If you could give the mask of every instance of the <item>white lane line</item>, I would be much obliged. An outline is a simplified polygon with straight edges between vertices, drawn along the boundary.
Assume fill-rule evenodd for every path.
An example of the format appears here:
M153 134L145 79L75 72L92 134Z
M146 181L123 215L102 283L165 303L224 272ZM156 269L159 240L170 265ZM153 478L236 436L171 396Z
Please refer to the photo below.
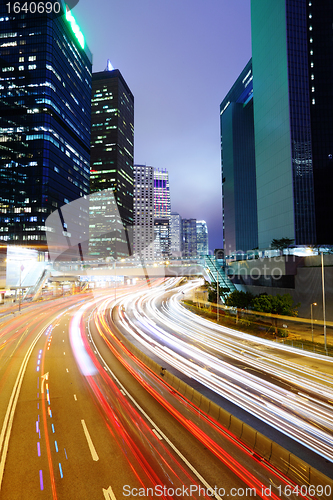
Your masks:
M162 436L160 436L158 432L154 429L152 429L152 430L159 440L162 440L163 439Z
M107 500L116 500L116 497L110 485L109 488L107 490L103 488L104 499L105 498Z
M69 371L67 367L66 370L67 374Z
M92 457L94 461L98 461L99 459L95 448L91 438L84 420L82 419L81 421L83 428L88 444Z
M3 477L5 464L14 417L14 415L21 387L29 359L35 346L45 331L48 325L47 325L36 336L25 355L15 382L4 419L0 437L0 490Z
M122 390L124 389L120 389L120 391L125 397L126 395L126 393Z
M75 401L77 401L77 397L75 393L74 396Z
M63 354L65 355L65 351Z

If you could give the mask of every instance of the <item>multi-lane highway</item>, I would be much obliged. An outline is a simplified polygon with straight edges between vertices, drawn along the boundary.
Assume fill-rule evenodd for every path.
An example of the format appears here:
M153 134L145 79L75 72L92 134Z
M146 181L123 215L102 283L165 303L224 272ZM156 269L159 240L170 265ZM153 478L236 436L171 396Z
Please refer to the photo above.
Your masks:
M88 500L144 497L149 498L218 498L254 496L261 498L310 498L309 495L289 494L291 482L271 466L251 452L227 432L199 413L164 382L163 377L149 369L121 342L111 318L128 326L132 320L130 316L139 314L147 320L147 313L139 309L151 307L152 291L136 287L117 291L117 301L112 292L74 296L27 307L13 317L3 316L0 327L0 498L6 500L43 499ZM153 294L163 307L165 286L157 282ZM142 297L145 303L137 306Z
M333 360L315 354L303 352L283 345L256 338L210 322L201 318L186 310L179 302L193 283L168 292L164 290L148 292L144 295L138 294L135 300L124 297L121 303L122 311L119 320L119 325L143 346L166 363L201 383L272 426L308 447L328 460L333 461L333 426L332 422L333 402Z

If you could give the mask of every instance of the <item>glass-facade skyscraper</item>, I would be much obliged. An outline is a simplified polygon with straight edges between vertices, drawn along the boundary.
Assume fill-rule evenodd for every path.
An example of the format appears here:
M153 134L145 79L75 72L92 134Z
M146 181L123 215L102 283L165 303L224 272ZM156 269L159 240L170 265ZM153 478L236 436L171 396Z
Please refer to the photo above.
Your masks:
M41 247L46 246L46 233L53 230L45 225L47 216L64 205L89 193L91 78L92 57L83 36L71 12L67 10L65 4L61 1L62 11L61 15L48 14L8 13L8 7L3 3L0 7L0 117L1 121L0 174L1 189L0 194L0 242ZM63 220L63 231L66 232L66 224ZM86 219L87 214L80 214Z
M253 105L253 84L252 63L250 59L231 89L221 103L220 108L221 149L222 181L223 223L223 238L225 251L228 256L236 251L252 249L258 247L256 178L254 136Z
M90 220L89 251L92 257L100 258L126 256L132 252L132 238L129 233L133 225L133 208L134 164L133 160L134 150L134 97L122 75L119 70L109 68L109 64L105 71L94 73L92 80L92 107L90 188L92 193L104 193L96 196L96 203L90 203ZM119 212L121 220L114 215ZM113 207L115 202L118 207ZM98 200L102 196L104 200Z
M272 239L286 237L294 239L296 244L333 244L333 229L331 224L333 177L333 124L332 120L333 110L333 40L332 36L333 2L325 2L298 0L286 0L275 2L263 0L252 0L251 4L255 147L258 217L258 235L260 248L268 247Z
M161 170L155 168L154 171L154 237L155 257L156 259L163 258L169 258L170 254L170 224L171 206L169 182L169 177L167 169Z
M207 223L203 220L198 221L197 219L196 223L197 241L197 252L198 256L203 256L208 255L209 251L208 238L208 230Z
M224 218L224 247L226 255L235 250L264 249L270 246L273 239L288 238L293 239L296 245L333 245L333 227L331 223L333 180L333 64L333 39L332 35L333 15L333 3L308 0L281 0L274 2L263 0L251 0L252 49L252 70L251 81L242 73L220 107L221 123L222 171ZM241 109L239 95L229 95L247 83L253 86L253 99L245 100ZM256 241L255 218L257 219L257 246ZM234 112L235 107L239 108L237 118Z
M170 221L170 252L172 257L179 258L182 256L183 237L182 228L182 219L179 213L175 212L171 212Z
M182 219L183 244L183 258L197 258L197 232L196 219Z

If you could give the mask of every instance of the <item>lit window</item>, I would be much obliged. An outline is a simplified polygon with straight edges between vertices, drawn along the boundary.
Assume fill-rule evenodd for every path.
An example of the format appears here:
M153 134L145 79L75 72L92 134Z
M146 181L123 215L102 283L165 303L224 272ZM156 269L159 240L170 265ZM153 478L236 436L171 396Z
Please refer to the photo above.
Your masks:
M312 31L313 27L312 29L312 26L309 26L309 30Z
M314 80L314 76L315 75L311 74L311 80Z
M315 99L312 99L312 104L315 104Z
M36 60L36 56L29 56L28 59L30 61L35 61Z
M312 14L310 12L309 16L310 20L312 18Z
M20 56L22 57L19 57L19 62L24 62L24 57Z
M314 66L314 63L312 61L311 63L311 68L315 67Z
M20 66L18 67L19 71L23 71L24 70L24 66Z
M310 43L313 43L313 38L310 38Z
M315 92L315 87L312 87L312 92Z
M33 65L28 65L28 68L29 70L33 70L37 68L36 64L31 64Z
M310 55L313 55L313 50L311 50L310 53Z

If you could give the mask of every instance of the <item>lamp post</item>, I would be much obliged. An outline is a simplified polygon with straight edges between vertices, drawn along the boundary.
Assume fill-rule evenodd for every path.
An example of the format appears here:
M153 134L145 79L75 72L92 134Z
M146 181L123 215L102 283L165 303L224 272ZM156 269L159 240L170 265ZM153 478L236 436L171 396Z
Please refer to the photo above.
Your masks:
M116 287L117 287L116 271L116 260L114 260L114 269L115 285L115 301L117 297Z
M310 306L311 310L311 324L312 338L312 342L314 342L313 324L313 312L312 305L317 306L317 304L315 301L313 304L312 302Z
M20 265L20 281L19 296L19 313L21 309L21 274L24 269L24 266L22 265Z
M327 350L327 346L326 327L326 319L325 300L325 291L324 272L324 263L323 252L321 252L321 259L322 279L322 284L323 308L323 312L324 332L324 339L325 351Z
M219 274L217 269L217 324L219 321Z

